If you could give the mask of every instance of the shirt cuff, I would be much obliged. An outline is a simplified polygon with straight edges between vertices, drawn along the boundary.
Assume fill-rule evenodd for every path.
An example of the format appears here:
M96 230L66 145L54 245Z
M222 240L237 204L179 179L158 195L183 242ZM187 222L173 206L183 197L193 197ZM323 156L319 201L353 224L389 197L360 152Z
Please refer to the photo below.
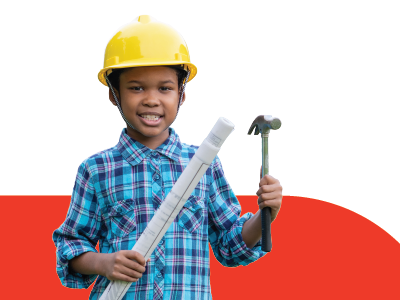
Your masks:
M67 240L61 237L58 237L57 244L57 273L59 277L62 284L67 287L72 288L80 289L87 288L94 282L98 275L94 274L92 275L85 275L78 273L72 271L69 267L69 261L75 257L87 252L97 252L95 248L93 248L91 244L85 241L79 240Z
M245 266L257 260L263 256L268 252L261 251L261 240L259 240L253 248L248 248L243 240L242 235L243 224L254 215L251 213L246 213L235 222L232 229L228 234L229 245L232 250L235 260L236 264Z

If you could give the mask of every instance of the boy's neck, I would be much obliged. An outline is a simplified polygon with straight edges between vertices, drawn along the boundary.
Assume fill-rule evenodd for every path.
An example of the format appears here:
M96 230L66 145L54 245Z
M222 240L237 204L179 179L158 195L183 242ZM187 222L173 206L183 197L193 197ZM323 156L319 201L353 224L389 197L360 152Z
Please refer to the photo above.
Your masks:
M134 130L128 126L127 127L127 133L130 137L147 147L153 150L154 150L164 143L165 140L168 139L169 135L169 127L167 128L158 135L149 137L144 135L138 131Z

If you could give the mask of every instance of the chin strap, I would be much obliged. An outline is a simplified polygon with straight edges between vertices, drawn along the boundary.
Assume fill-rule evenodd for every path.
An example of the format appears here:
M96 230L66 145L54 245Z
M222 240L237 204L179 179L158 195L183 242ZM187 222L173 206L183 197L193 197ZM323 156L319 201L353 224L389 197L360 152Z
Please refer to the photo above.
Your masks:
M114 90L111 84L108 79L107 75L105 73L105 77L108 87L110 88L113 95L114 99L117 104L119 110L122 117L129 127L130 127L134 130L136 130L129 122L124 115L121 107L119 103L118 99L115 94Z
M181 91L178 105L177 112L176 116L177 116L177 115L179 111L179 107L180 108L183 97L183 95L185 91L186 85L190 76L190 72L188 69L187 75L185 79L184 83L182 87L182 93ZM175 116L175 120L176 118Z
M122 117L129 127L130 127L134 130L136 130L133 125L129 123L129 122L124 115L121 107L117 97L116 96L113 88L110 82L109 81L107 74L104 75L108 86L111 90L113 96ZM182 87L182 91L180 94L177 111L177 113L174 120L175 121L179 111L183 97L183 95L185 91L186 85L188 81L190 75L190 71L188 71L188 73L185 79L184 83Z

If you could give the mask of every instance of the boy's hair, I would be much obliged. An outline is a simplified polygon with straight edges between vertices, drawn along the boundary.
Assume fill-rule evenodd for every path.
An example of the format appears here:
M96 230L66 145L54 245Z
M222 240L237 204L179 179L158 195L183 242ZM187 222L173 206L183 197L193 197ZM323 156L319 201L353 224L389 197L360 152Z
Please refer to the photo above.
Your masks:
M124 72L131 68L121 68L117 69L113 69L112 73L109 75L107 77L114 89L116 89L119 93L120 89L120 75ZM180 91L183 85L184 79L185 79L187 75L187 71L186 71L179 66L171 65L173 66L164 66L175 70L177 74L178 80L178 90Z

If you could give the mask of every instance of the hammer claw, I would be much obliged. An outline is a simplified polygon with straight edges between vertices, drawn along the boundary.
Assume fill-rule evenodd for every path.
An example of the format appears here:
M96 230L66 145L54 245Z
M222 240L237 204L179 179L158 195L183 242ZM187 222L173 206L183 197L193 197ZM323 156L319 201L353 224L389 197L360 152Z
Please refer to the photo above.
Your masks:
M259 134L259 128L258 124L255 124L253 123L250 128L248 132L248 135L252 135L251 134L254 128L254 134L257 135Z
M249 130L248 133L249 136L252 132L255 126L253 125L252 125Z

